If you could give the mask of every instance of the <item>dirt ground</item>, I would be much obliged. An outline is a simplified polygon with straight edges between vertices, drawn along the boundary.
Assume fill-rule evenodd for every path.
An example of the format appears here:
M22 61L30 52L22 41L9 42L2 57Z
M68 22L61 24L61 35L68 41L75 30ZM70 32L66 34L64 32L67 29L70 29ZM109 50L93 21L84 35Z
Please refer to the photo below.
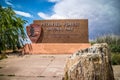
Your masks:
M113 68L115 80L120 80L120 65L114 65Z
M64 67L66 62L66 58L70 56L71 55L29 55L21 56L11 55L6 59L0 60L0 80L62 80L62 79L64 72ZM118 66L113 66L114 73L116 80L120 80L120 65L116 65Z

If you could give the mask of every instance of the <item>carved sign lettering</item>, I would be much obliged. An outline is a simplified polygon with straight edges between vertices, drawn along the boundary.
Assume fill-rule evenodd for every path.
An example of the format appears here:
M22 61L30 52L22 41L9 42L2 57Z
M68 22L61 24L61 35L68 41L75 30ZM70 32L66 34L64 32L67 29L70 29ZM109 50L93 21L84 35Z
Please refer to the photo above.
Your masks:
M34 27L36 26L39 28L34 28L36 29L32 30L32 27L30 31L27 32L30 33L31 33L29 37L30 37L31 41L32 40L34 39L32 38L37 39L39 40L34 40L38 42L36 43L84 43L88 42L88 20L86 19L77 19L73 20L71 19L69 20L35 20L33 24L30 26L34 25ZM37 33L35 32L42 32L39 35L39 38L33 38L37 36L32 36L35 34L39 34ZM40 28L41 31L38 31L40 26L41 30Z

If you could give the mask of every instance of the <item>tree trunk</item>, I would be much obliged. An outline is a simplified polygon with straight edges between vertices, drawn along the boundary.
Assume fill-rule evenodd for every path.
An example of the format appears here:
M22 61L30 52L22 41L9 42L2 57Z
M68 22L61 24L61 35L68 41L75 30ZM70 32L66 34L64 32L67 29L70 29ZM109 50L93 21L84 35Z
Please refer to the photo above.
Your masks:
M111 60L110 53L108 49L108 45L104 43L102 44L96 44L92 46L89 48L82 50L78 51L68 58L65 68L65 73L64 80L114 80L113 69L112 70Z

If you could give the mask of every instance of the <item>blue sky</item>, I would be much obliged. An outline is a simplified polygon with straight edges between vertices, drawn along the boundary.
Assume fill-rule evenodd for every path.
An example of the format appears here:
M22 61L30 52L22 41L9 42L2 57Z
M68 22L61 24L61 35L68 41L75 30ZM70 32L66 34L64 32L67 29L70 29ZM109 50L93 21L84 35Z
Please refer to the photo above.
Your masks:
M22 16L22 18L28 21L28 25L29 24L33 22L33 20L40 19L44 19L42 18L38 15L39 12L43 12L47 13L48 11L51 12L53 11L51 11L52 7L55 3L48 2L47 0L33 0L35 1L31 0L0 0L0 4L4 7L11 6L14 10L18 16Z
M33 20L50 19L88 19L89 21L89 38L92 39L98 36L108 34L112 34L119 35L120 37L120 0L0 0L0 4L4 7L8 6L12 6L13 10L15 11L17 15L22 16L24 17L21 17L29 22L26 25L32 24Z

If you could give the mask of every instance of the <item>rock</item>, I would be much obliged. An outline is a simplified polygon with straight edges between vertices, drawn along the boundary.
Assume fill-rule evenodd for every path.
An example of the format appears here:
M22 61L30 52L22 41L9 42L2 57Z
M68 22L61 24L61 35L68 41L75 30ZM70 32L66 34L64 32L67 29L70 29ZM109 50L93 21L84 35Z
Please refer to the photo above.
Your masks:
M76 52L67 59L67 62L65 67L65 71L64 80L114 80L113 70L112 68L111 61L111 57L110 52L108 48L108 45L105 43L101 43L103 44L95 44L89 48L82 50L80 50Z

